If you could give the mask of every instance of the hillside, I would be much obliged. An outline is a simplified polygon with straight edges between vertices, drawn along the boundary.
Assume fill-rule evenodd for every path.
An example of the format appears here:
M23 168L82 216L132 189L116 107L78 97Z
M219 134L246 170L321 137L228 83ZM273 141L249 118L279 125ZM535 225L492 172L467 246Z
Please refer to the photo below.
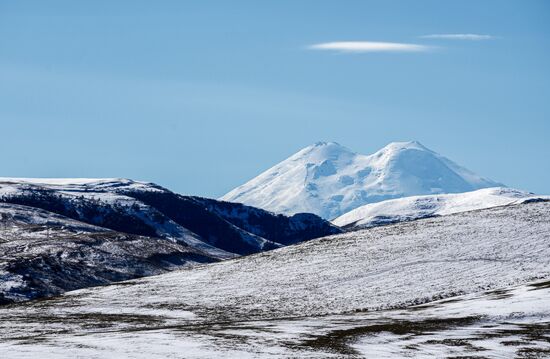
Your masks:
M155 237L148 237L118 232L80 222L36 208L10 204L0 204L0 300L1 304L57 295L67 291L162 273L187 266L218 261L219 259L183 243Z

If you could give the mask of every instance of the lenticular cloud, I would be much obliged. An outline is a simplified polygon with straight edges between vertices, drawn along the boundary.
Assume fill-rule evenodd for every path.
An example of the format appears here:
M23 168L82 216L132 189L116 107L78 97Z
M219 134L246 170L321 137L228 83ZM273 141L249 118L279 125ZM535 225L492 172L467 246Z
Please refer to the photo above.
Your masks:
M361 41L346 41L342 42L329 42L316 44L309 46L309 49L316 50L329 50L343 52L361 53L372 52L420 52L430 50L429 46L405 43L383 42Z

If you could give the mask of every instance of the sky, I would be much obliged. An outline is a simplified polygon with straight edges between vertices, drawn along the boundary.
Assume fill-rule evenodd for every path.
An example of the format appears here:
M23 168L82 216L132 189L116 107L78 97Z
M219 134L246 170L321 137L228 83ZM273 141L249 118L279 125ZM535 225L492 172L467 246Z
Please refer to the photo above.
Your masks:
M496 1L317 1L313 0L243 1L55 1L0 0L0 123L2 163L0 177L121 177L154 182L181 193L218 197L312 143L332 140L360 153L369 154L391 142L415 140L479 174L509 186L550 195L550 2L542 0Z

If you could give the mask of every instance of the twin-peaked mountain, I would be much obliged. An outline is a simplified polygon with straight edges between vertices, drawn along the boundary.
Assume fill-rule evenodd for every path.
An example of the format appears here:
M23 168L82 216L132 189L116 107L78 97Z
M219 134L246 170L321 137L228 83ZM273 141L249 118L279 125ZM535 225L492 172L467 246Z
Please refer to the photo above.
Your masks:
M414 141L391 143L375 153L370 155L358 154L334 142L319 142L305 148L246 183L238 187L220 198L225 201L238 202L279 213L292 214L302 212L313 213L327 219L332 219L360 206L385 200L410 196L465 192L490 187L503 186L494 181L481 177L459 165Z

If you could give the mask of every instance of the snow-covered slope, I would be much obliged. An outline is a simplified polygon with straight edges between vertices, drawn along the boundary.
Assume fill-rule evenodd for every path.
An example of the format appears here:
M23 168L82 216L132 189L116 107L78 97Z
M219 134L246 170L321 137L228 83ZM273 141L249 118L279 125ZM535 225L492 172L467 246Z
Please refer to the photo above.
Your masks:
M246 183L220 198L227 201L243 203L275 212L291 214L301 212L313 213L328 219L334 218L362 205L389 199L415 195L465 192L483 188L499 186L496 182L481 177L414 141L392 143L370 156L358 154L334 142L320 142L305 148Z
M358 310L384 308L423 302L460 293L470 293L483 289L508 285L550 275L550 203L540 202L493 208L379 227L327 237L259 254L139 280L132 285L79 292L76 298L65 297L84 306L90 300L98 305L102 302L120 309L137 308L142 305L134 301L138 293L149 292L145 301L195 308L194 313L200 318L220 315L243 319L325 314Z
M550 275L550 202L534 202L462 213L367 229L319 239L267 252L103 287L74 291L50 300L0 308L0 348L20 358L32 357L45 349L54 357L66 358L77 356L87 358L107 356L177 358L183 353L188 357L320 357L355 358L365 356L392 358L420 354L426 357L447 357L455 354L498 358L493 349L506 358L512 346L545 351L548 338L548 279ZM540 281L535 286L524 286L531 281ZM446 301L437 301L447 297L456 297ZM390 350L377 355L376 350ZM416 306L436 300L430 305Z
M363 228L434 216L443 215L499 206L522 203L527 201L546 200L550 201L550 196L543 196L523 191L500 187L494 187L464 193L415 196L389 200L365 205L350 211L332 221L336 225L346 228Z

